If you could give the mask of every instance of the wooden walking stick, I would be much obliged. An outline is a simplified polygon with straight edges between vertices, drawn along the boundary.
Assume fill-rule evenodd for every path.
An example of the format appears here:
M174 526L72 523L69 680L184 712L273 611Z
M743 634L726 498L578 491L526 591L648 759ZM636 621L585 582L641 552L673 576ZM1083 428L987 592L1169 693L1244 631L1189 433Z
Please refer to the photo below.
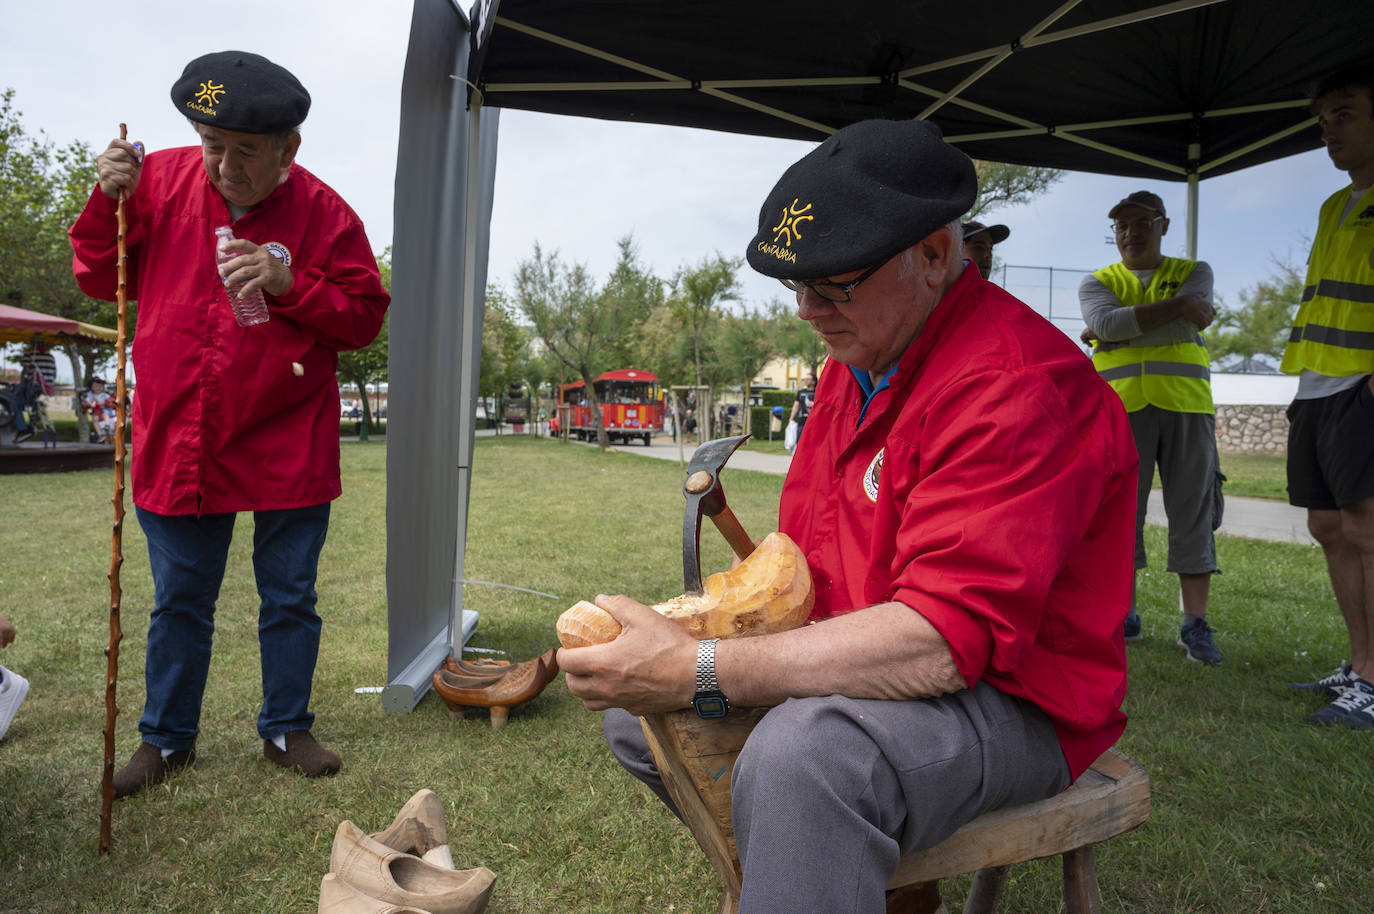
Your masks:
M122 531L124 508L127 406L126 365L127 298L126 289L126 221L125 192L121 188L117 208L117 355L113 510L112 555L108 577L110 584L110 640L105 652L107 658L106 717L104 729L104 755L99 853L109 852L111 833L111 815L114 797L113 777L115 754L114 731L118 709L116 701L119 644L122 639L120 620L121 597L120 568L122 564ZM120 140L127 139L127 124L120 123Z

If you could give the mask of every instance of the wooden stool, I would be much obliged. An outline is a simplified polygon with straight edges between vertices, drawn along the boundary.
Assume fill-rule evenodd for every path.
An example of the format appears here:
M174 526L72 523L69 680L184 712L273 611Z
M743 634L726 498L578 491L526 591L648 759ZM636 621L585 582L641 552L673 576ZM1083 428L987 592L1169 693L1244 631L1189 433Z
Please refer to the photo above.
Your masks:
M1011 864L1062 854L1067 914L1100 914L1101 902L1095 872L1093 845L1135 828L1149 817L1149 777L1140 765L1110 748L1066 791L1045 800L994 811L969 822L939 845L903 856L889 885L889 890L908 887L904 894L922 896L921 884L935 884L941 879L976 871L963 914L991 914L998 899ZM666 787L677 808L722 881L724 893L716 914L736 914L742 880L730 816L730 772L747 736L767 709L743 709L722 721L702 721L690 710L651 715L643 719L645 733Z

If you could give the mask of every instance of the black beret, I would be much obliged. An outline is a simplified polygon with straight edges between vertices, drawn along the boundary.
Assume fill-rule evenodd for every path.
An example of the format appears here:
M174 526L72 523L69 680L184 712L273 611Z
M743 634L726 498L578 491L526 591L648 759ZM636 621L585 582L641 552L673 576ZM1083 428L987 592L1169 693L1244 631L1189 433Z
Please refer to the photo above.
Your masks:
M977 190L976 172L969 156L945 142L935 125L921 120L866 120L842 128L786 170L761 206L758 231L746 251L749 264L761 274L781 279L812 279L837 275L881 263L964 214L972 204Z
M292 73L262 56L242 51L223 51L202 56L190 62L171 89L171 100L185 115L194 121L236 132L259 134L277 133L297 127L304 122L311 103L310 95Z

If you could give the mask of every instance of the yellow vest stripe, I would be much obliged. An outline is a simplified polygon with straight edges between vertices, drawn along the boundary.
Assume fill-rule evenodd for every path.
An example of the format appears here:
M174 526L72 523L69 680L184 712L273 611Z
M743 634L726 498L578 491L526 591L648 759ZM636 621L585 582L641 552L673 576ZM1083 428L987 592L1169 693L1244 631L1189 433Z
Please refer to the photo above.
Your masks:
M1335 346L1350 349L1374 350L1374 332L1346 330L1314 324L1291 328L1290 343L1299 343L1307 341L1322 345Z
M1328 298L1363 303L1374 303L1374 285L1354 282L1345 282L1328 279L1321 279L1317 284L1307 286L1304 290L1302 301L1306 302L1311 300L1318 295Z
M1139 377L1147 374L1163 376L1191 378L1210 380L1210 369L1206 366L1189 363L1183 363L1167 361L1146 360L1141 362L1122 365L1099 370L1099 375L1105 380L1110 381L1133 377Z

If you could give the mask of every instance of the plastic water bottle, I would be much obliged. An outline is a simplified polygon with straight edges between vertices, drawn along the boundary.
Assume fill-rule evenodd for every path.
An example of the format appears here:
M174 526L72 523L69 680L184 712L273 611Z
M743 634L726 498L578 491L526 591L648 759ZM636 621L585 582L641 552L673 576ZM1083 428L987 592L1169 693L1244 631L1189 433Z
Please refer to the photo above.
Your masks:
M262 291L256 290L245 297L241 296L225 282L225 291L238 325L246 327L267 322L270 316ZM226 243L235 239L231 226L220 226L215 229L216 239L216 263L222 264L238 256L238 251L226 251L224 247Z

